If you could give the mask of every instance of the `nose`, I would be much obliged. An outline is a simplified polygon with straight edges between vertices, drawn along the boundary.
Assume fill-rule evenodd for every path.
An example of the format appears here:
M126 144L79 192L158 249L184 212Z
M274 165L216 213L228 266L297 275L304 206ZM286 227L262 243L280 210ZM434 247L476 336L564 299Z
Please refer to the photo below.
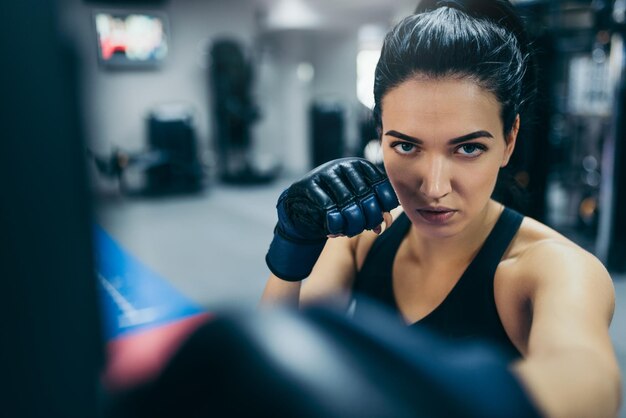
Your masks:
M437 200L442 198L449 194L452 189L448 166L444 156L433 156L420 162L423 164L423 172L419 190L427 199Z

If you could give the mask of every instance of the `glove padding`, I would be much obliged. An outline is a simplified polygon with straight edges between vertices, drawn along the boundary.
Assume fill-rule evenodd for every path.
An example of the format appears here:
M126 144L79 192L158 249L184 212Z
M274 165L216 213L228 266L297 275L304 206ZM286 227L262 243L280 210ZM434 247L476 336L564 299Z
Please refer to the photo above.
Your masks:
M398 199L386 176L367 160L359 158L345 158L329 162L313 170L282 193L277 203L278 221L275 230L275 234L266 258L267 265L275 275L285 280L293 281L302 280L308 276L323 248L328 235L343 235L352 237L367 229L372 229L383 223L383 212L387 212L398 206Z

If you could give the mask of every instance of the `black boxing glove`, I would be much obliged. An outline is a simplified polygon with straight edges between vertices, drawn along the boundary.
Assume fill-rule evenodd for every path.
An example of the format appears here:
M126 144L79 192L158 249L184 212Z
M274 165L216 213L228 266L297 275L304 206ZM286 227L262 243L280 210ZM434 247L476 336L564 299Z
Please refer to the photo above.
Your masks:
M398 199L385 174L381 173L373 164L363 158L343 158L323 164L292 185L281 194L277 202L278 222L274 231L274 236L266 257L266 262L272 273L283 280L292 281L302 280L309 275L325 244L328 235L343 235L352 237L367 229L372 229L383 223L383 212L388 212L399 205Z

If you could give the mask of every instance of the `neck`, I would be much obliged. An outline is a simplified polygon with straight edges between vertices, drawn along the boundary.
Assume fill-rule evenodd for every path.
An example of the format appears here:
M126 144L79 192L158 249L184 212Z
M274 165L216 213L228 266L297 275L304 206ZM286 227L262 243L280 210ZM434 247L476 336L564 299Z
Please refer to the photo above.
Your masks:
M419 229L413 226L409 236L409 241L411 248L411 253L415 255L419 262L433 265L444 263L449 266L451 264L460 264L467 265L476 255L497 221L504 208L500 203L490 200L481 213L464 229L459 233L449 237L435 238L420 233Z

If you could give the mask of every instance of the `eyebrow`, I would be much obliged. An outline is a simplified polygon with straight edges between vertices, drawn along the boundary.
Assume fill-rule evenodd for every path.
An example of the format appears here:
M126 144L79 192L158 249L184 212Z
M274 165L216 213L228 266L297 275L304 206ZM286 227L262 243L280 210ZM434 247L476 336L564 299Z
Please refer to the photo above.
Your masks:
M487 131L482 130L474 132L458 137L448 140L449 144L454 145L462 143L473 139L480 138L494 138L492 134ZM418 138L414 137L398 132L394 130L390 130L385 133L385 135L391 136L414 143L418 145L423 145L424 141Z

